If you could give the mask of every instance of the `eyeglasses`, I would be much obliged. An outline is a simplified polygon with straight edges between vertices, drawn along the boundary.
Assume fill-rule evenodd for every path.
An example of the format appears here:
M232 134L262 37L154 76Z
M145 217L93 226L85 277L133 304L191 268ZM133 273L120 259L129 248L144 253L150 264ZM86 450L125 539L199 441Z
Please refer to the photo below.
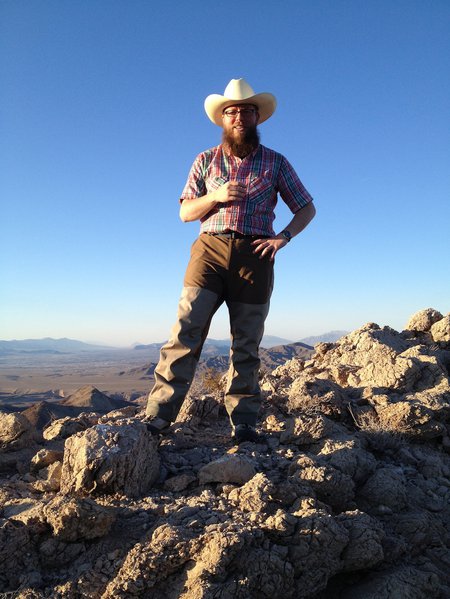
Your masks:
M243 117L248 117L254 114L257 111L253 108L233 108L222 111L224 115L230 118L235 118L239 114Z

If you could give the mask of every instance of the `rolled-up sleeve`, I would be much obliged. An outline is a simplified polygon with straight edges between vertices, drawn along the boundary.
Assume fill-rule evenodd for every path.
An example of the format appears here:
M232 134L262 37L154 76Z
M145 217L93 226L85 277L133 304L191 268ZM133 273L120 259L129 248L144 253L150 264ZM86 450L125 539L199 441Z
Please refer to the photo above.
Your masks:
M206 189L204 177L203 159L203 155L201 153L195 160L190 170L187 181L180 197L180 203L185 200L197 198L206 195Z
M277 182L277 190L280 196L294 214L313 200L313 198L306 189L292 166L287 159L283 156L281 166L279 170Z

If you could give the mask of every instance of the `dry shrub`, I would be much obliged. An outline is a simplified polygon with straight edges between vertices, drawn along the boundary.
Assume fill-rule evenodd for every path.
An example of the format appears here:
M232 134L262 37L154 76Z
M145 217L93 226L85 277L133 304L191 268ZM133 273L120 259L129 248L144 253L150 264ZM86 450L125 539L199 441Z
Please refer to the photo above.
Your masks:
M389 427L381 423L375 411L373 410L361 412L355 414L349 404L348 408L350 413L357 428L362 432L364 437L368 442L371 448L376 451L388 451L397 450L404 444L405 440L403 435L404 431L394 427Z

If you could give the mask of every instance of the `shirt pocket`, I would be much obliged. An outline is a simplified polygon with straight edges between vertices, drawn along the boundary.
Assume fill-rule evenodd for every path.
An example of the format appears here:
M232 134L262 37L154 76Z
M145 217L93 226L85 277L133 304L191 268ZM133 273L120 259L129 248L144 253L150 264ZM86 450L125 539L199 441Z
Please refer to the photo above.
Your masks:
M266 203L270 198L272 194L273 189L273 185L271 180L260 176L256 176L251 179L248 185L248 193L249 201L256 204Z
M223 177L217 176L208 179L205 181L207 192L208 193L210 193L216 190L225 184L225 183L229 180Z

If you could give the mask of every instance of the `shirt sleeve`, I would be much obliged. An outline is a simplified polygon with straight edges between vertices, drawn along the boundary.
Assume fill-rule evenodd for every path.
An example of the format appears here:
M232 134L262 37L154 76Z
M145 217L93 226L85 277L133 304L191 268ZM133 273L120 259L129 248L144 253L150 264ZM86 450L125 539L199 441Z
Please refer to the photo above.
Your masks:
M277 185L280 196L294 214L313 200L312 196L307 191L294 169L287 159L283 155L281 167L279 171Z
M203 154L200 154L195 160L190 170L187 181L180 197L180 203L187 199L194 199L206 195L206 187L203 172L204 174L203 161Z

